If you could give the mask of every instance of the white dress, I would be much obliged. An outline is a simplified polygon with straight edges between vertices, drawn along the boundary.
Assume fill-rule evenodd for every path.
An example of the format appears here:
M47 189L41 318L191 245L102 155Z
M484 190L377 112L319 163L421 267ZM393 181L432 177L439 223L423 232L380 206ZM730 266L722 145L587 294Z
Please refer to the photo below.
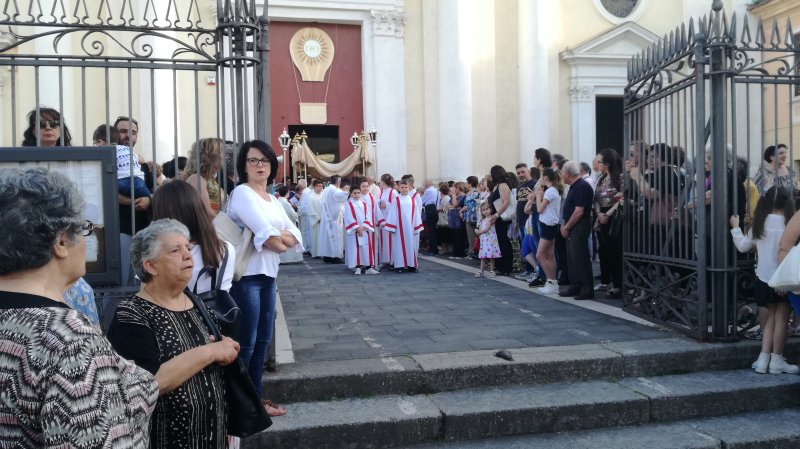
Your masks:
M385 264L392 264L392 253L391 238L392 233L385 228L385 220L388 213L388 208L393 203L395 198L399 195L393 188L386 188L381 193L379 203L380 216L377 223L380 230L379 259L380 263ZM383 208L380 207L383 204Z

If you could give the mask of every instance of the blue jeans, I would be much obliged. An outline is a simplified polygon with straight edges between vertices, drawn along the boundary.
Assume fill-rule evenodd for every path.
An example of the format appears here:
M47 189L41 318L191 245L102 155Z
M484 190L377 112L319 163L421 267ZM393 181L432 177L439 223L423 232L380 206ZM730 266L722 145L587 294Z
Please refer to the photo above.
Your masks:
M151 196L151 192L147 187L144 180L138 177L133 177L133 188L134 198L147 197ZM118 179L118 192L122 195L130 197L131 193L131 178L129 177Z
M241 326L239 338L240 350L239 356L247 367L252 381L260 398L262 394L262 379L266 357L274 326L276 299L276 283L274 278L263 275L254 275L250 276L243 276L238 282L233 282L230 292L232 296L241 310Z

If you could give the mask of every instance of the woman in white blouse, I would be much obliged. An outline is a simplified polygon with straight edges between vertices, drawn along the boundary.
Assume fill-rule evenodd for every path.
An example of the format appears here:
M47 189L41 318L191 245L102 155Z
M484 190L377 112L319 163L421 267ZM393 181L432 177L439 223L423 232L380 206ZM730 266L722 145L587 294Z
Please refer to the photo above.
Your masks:
M277 172L278 162L274 152L268 144L258 139L242 144L235 164L241 181L231 194L227 209L228 216L238 224L248 227L253 233L254 248L241 279L232 283L231 294L241 309L241 331L238 341L241 347L240 356L247 366L255 388L261 396L262 378L266 355L272 335L275 315L276 289L276 279L279 267L279 254L288 250L302 252L302 238L299 230L289 218L275 196L266 192L267 186L271 184ZM286 409L264 399L264 403L270 416L280 416L286 413Z

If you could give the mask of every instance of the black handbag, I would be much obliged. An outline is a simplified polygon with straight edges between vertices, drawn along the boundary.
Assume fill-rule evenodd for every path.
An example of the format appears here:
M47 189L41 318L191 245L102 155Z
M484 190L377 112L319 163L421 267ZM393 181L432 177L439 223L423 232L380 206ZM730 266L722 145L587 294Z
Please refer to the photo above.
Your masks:
M612 215L609 227L609 236L614 240L618 242L622 242L623 238L624 212L624 208L621 204L617 209L617 211Z
M223 367L224 378L226 385L228 412L228 435L246 438L262 431L271 426L272 422L250 378L248 371L242 359L238 357L233 363ZM204 303L196 296L186 290L187 294L191 299L212 334L219 342L222 338L219 329L210 314Z
M208 266L204 267L199 273L192 292L203 302L214 315L218 322L221 334L237 339L239 335L241 310L231 296L229 292L221 289L222 279L229 256L228 249L226 243L223 260L218 271L215 267ZM207 273L210 275L212 288L210 291L198 294L197 291L197 284L201 276Z

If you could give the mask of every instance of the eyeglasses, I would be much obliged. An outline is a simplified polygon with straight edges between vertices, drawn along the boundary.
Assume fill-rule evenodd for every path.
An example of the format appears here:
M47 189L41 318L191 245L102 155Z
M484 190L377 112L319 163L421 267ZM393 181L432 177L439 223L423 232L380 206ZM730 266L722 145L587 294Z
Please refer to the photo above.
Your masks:
M92 234L94 229L94 223L88 220L85 220L83 224L81 224L81 233L84 237L88 236Z
M44 119L39 121L39 128L41 129L45 129L49 128L51 129L55 129L59 128L61 123L60 120L44 120Z
M264 159L252 158L247 158L246 160L249 166L268 166L271 164L270 163L269 159L263 158Z

